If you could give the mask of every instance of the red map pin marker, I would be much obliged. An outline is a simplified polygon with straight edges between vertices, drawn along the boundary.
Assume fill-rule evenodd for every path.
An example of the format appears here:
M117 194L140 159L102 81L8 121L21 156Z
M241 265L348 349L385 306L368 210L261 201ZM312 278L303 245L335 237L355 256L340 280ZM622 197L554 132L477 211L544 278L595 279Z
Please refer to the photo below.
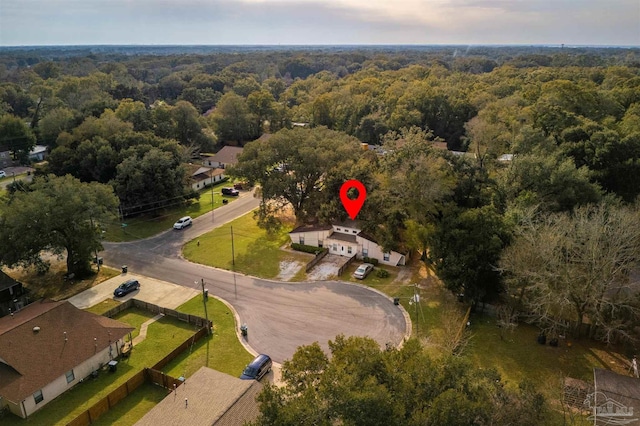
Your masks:
M355 219L362 207L365 201L366 197L366 190L364 186L360 181L352 179L347 181L341 186L340 191L340 198L342 203L350 218L353 220ZM355 188L358 192L358 197L355 199L350 199L347 194L351 188Z

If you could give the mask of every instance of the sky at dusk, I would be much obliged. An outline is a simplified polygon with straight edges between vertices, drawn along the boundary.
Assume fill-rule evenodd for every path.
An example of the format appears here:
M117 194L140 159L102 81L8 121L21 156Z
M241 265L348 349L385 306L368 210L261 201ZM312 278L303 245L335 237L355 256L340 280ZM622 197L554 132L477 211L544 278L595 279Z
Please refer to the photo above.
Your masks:
M640 46L640 0L0 0L0 46L35 45L130 44L284 45L331 44L518 44L615 45Z

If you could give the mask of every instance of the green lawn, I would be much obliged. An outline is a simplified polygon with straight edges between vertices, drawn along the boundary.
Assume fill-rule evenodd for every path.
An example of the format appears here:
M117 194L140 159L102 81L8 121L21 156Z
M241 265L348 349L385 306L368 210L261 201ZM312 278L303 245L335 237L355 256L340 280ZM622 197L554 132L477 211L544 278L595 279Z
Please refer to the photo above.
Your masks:
M270 234L258 227L252 212L241 217L191 241L183 246L183 254L186 259L198 263L230 270L234 269L232 262L232 252L231 227L233 227L233 253L235 253L235 270L242 273L263 278L274 278L278 275L280 261L299 261L303 263L309 262L310 258L304 254L292 253L279 249L289 241L288 233L292 228L288 226L283 227L278 233Z
M168 390L160 386L149 383L144 383L132 393L122 400L114 407L102 416L95 422L91 425L104 426L129 426L134 424L163 399L168 394Z
M193 326L175 319L165 317L149 325L147 338L133 349L130 358L119 361L116 373L101 372L98 377L79 384L65 393L31 416L26 421L14 416L7 416L0 419L0 426L8 426L25 424L46 426L55 425L64 425L112 391L145 367L150 367L160 360L195 332ZM140 312L124 312L115 318L137 327L151 315L145 315Z
M189 351L182 354L165 367L164 372L173 377L183 376L187 377L191 375L201 367L204 366L238 377L253 357L242 345L238 340L236 333L236 326L233 314L226 305L213 297L208 297L207 309L209 317L214 323L214 331L211 337L202 339ZM180 311L204 317L204 309L201 296L197 296L176 309Z
M132 241L149 237L171 228L178 218L188 215L194 218L209 212L212 210L212 200L211 187L201 190L199 200L194 200L187 205L184 205L165 209L154 216L146 215L125 219L126 227L123 227L120 222L109 224L106 228L105 239L114 242ZM238 197L222 196L220 191L222 187L231 185L229 181L225 181L214 185L213 190L213 209L217 208L223 205L223 198L230 202Z
M496 325L496 319L489 316L473 316L472 321L472 338L467 354L479 366L497 368L503 377L509 381L517 383L524 379L532 380L548 397L557 397L562 377L566 376L592 382L594 367L614 370L626 374L628 361L616 348L585 339L576 340L568 338L565 340L561 339L558 347L538 344L536 340L539 333L539 328L526 324L519 324L514 333L504 332L504 339L500 339L500 330Z

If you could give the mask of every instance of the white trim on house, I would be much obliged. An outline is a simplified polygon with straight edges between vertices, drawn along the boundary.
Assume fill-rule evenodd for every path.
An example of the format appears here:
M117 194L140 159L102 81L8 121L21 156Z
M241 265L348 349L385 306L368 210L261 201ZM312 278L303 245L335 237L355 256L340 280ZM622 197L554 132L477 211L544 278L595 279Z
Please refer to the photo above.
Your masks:
M392 266L405 265L406 259L406 255L393 251L385 253L382 247L369 237L362 233L360 229L351 224L342 224L323 227L307 228L303 227L295 229L289 233L292 243L298 243L318 247L324 247L328 248L330 254L350 257L356 254L358 259L365 257L373 258L377 259L379 263Z

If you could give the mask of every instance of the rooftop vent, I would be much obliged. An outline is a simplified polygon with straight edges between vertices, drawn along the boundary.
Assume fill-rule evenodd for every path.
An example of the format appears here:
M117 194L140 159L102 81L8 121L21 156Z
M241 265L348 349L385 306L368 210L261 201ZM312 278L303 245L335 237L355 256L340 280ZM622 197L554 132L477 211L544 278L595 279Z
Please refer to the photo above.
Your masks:
M40 327L38 326L34 326L33 328L33 332L36 333L38 333L40 331Z

